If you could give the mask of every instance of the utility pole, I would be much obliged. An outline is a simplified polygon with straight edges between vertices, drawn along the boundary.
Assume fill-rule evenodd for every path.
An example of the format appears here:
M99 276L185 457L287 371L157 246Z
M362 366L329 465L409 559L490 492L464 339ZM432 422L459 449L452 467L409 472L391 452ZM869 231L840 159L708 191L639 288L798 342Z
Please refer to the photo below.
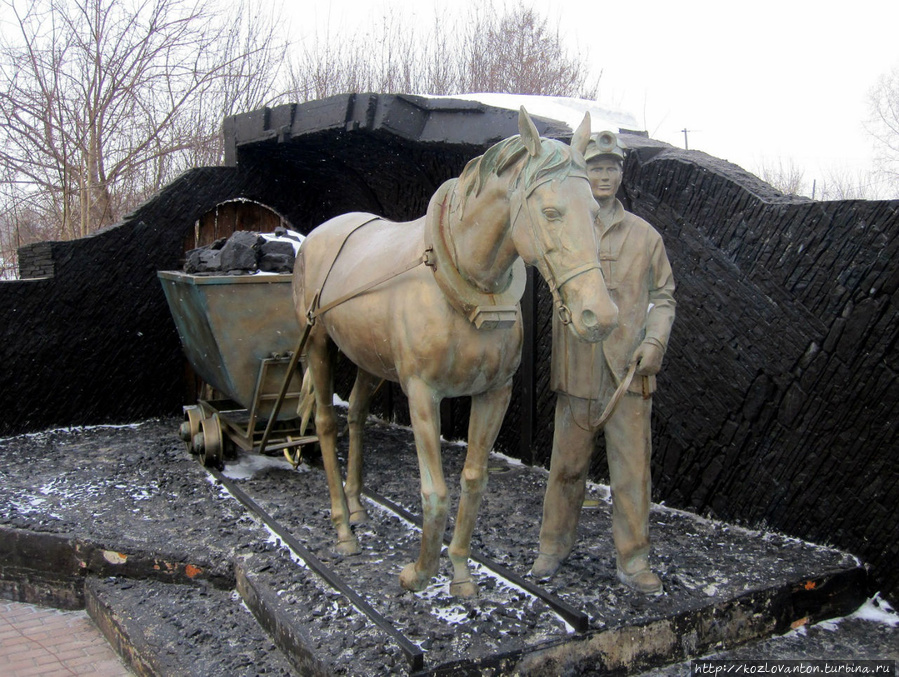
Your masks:
M685 128L681 130L683 132L684 136L685 146L685 150L689 150L688 139L688 132L692 130Z

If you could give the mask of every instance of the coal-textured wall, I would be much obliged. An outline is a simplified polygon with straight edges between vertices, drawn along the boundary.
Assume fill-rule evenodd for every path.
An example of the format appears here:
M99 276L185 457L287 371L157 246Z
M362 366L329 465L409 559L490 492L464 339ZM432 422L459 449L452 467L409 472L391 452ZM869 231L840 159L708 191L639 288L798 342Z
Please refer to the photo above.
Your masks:
M677 282L677 317L654 405L654 499L706 514L846 548L872 564L876 586L896 600L899 587L899 458L896 435L899 316L899 202L819 202L787 198L737 167L696 152L681 151L633 136L622 197L627 207L654 225L663 234ZM0 436L62 424L117 422L177 412L183 401L183 355L155 272L179 267L185 236L199 217L222 202L242 198L264 203L302 232L336 214L361 209L401 220L421 216L433 191L491 143L515 133L515 114L464 102L431 101L413 97L359 95L253 112L226 120L228 167L200 169L187 173L119 225L79 241L31 245L19 253L25 279L0 283ZM551 447L554 395L548 390L551 304L545 283L532 273L522 307L531 335L497 447L528 462L546 464ZM465 437L468 401L456 400L443 406L446 436ZM381 392L375 410L403 419L406 404L397 387ZM600 443L593 476L602 480L606 469ZM351 375L342 373L344 397ZM544 120L541 133L553 132Z

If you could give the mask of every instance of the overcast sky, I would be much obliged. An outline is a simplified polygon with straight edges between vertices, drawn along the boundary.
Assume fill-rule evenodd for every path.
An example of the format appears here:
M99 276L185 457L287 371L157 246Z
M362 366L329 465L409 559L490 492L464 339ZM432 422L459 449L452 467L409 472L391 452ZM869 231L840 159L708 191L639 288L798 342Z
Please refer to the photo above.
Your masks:
M806 181L826 179L828 171L845 167L855 173L872 166L872 147L862 125L867 116L867 94L880 75L899 65L899 0L857 0L851 3L797 0L741 2L697 0L629 0L618 3L558 0L532 3L558 25L569 47L584 50L600 81L600 103L631 112L653 137L683 147L686 127L690 146L757 171L762 163L793 162L804 168ZM376 20L387 7L400 7L410 26L418 23L428 29L437 9L452 7L463 13L475 0L322 0L302 6L303 21L293 24L292 37L299 40L311 27L351 30L366 18Z

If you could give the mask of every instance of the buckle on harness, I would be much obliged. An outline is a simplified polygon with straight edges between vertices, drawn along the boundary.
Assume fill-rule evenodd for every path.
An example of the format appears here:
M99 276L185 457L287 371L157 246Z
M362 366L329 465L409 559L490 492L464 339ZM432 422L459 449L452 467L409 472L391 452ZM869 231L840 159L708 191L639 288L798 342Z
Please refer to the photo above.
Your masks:
M434 255L434 251L433 247L428 247L424 252L421 259L422 263L426 266L436 270L437 266L437 261Z

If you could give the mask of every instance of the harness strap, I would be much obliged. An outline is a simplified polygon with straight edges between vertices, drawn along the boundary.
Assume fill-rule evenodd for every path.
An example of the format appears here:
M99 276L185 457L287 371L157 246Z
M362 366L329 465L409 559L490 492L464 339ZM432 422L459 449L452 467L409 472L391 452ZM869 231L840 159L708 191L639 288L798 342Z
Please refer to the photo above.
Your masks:
M478 329L493 329L509 326L518 321L518 305L526 285L526 269L522 259L517 256L511 268L509 279L503 288L492 293L481 290L459 272L453 253L453 243L452 234L447 222L447 211L450 207L451 194L458 180L452 179L443 184L435 193L430 200L425 218L424 236L426 251L429 255L426 264L433 269L434 278L444 297L451 307L465 317Z
M363 293L428 261L428 252L402 266L356 288L335 300L329 302L323 306L317 305L326 283L346 243L355 232L365 226L375 221L381 220L381 217L375 216L359 223L348 232L341 243L317 291L316 296L307 311L306 316L308 325L312 325L317 317L353 298Z
M318 289L319 295L323 290L332 270L344 247L351 235L361 228L375 221L380 220L380 217L376 216L372 216L372 217L354 226L346 235L337 250ZM306 280L304 280L304 288L308 288L306 284ZM307 311L307 317L310 315Z
M310 312L306 315L308 320L313 321L320 315L337 306L385 282L425 263L428 261L428 253L426 252L414 260L409 262L400 268L389 272L373 280L358 287L338 298L314 310L310 308Z

